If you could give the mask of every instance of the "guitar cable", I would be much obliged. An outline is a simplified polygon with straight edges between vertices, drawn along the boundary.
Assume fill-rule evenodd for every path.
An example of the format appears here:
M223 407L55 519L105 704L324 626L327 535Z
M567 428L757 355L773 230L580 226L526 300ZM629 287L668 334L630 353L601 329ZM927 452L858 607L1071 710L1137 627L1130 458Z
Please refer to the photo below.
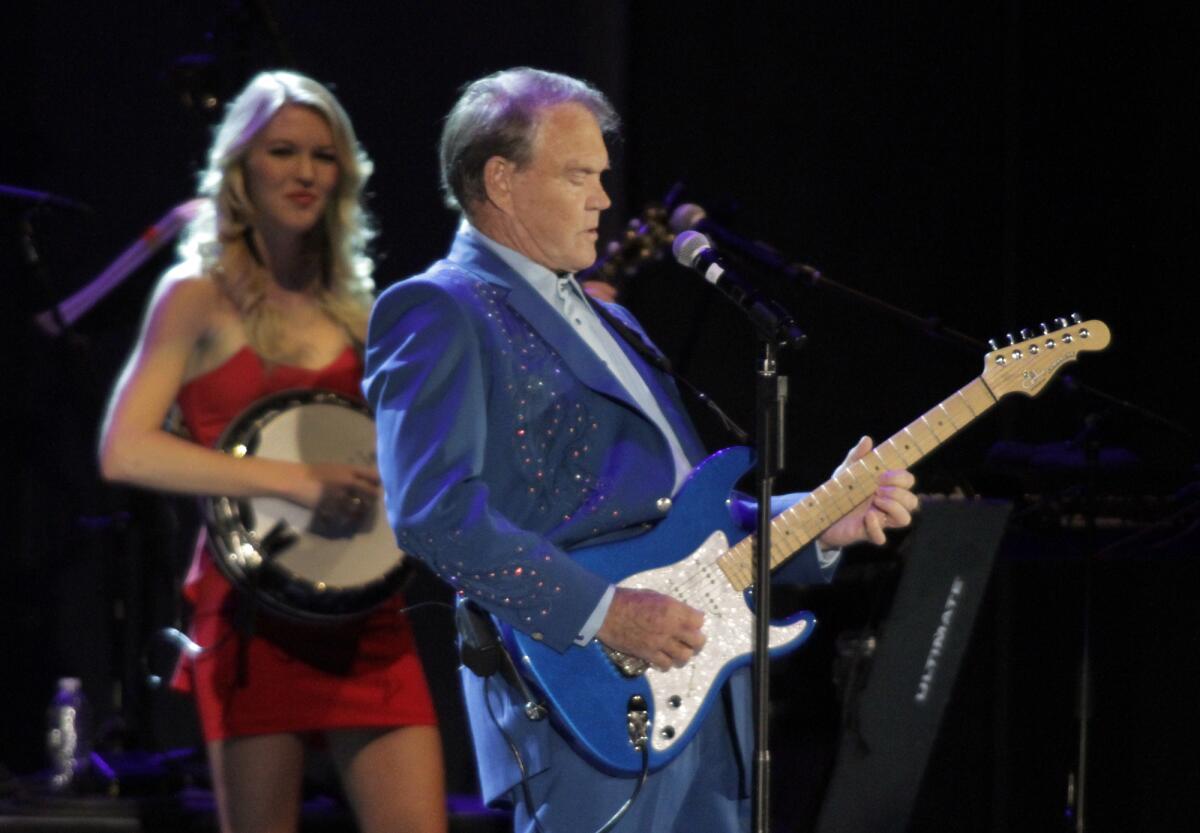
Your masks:
M519 749L497 718L490 700L491 682L497 673L512 686L523 703L522 710L527 719L535 722L548 716L548 710L529 689L503 643L494 621L477 603L462 599L455 610L455 624L459 634L460 659L465 667L484 681L484 699L492 722L508 746L520 773L520 782L526 810L538 833L546 833L537 817L528 779L529 773ZM642 772L630 798L594 833L608 833L629 810L648 777L649 766L646 710L644 702L638 696L636 709L629 713L630 740L642 754Z
M528 816L533 822L538 833L546 833L537 816L528 778L528 771L518 747L503 727L494 712L490 701L491 682L492 676L484 677L484 698L491 720L508 746L520 773L522 793ZM633 805L648 777L649 771L649 757L648 746L644 741L639 745L642 759L642 767L640 775L632 793L627 801L594 833L609 833Z

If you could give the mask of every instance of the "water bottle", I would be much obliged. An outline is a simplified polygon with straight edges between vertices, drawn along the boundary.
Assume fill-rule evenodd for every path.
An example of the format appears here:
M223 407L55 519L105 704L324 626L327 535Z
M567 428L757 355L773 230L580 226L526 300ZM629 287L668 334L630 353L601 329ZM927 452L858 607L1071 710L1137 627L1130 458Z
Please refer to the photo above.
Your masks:
M67 791L77 784L90 765L91 741L91 712L79 678L66 677L58 680L56 692L47 710L47 749L51 764L50 787L56 791Z

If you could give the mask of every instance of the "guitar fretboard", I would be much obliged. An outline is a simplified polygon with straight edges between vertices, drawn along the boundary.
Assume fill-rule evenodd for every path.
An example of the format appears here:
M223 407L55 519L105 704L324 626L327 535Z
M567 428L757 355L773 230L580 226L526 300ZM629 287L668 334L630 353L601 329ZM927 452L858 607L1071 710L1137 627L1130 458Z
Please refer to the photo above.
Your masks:
M770 563L774 570L828 528L871 499L880 478L886 471L909 468L996 404L996 399L981 378L977 378L851 465L841 470L798 503L776 516L771 523ZM741 591L754 584L754 556L757 535L751 535L742 540L719 559L718 564L733 587Z

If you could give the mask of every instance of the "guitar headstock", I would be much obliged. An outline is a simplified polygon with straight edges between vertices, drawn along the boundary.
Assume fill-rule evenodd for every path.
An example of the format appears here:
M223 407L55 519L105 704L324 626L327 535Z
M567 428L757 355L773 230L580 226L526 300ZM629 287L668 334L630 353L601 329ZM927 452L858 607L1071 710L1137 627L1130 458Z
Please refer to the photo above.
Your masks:
M660 259L670 247L675 235L669 227L666 208L656 203L652 203L643 210L642 214L631 219L619 238L608 244L603 255L593 266L579 274L580 281L599 280L619 286L624 277L631 275L649 261Z
M1032 336L1023 329L1020 342L1010 335L1008 346L1000 347L992 340L993 350L986 354L984 371L981 377L996 399L1014 392L1036 397L1062 366L1077 359L1080 353L1105 350L1110 342L1110 331L1106 324L1098 320L1082 321L1076 313L1070 322L1063 318L1056 319L1057 329L1051 330L1048 325L1042 324L1042 335Z

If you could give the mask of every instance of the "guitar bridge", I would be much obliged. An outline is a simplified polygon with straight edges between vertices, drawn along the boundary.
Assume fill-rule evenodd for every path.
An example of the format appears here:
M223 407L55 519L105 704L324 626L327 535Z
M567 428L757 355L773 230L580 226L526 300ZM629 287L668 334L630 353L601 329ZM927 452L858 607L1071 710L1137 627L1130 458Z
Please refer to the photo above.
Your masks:
M611 648L601 642L601 647L608 658L623 676L629 678L641 676L651 665L646 661Z

